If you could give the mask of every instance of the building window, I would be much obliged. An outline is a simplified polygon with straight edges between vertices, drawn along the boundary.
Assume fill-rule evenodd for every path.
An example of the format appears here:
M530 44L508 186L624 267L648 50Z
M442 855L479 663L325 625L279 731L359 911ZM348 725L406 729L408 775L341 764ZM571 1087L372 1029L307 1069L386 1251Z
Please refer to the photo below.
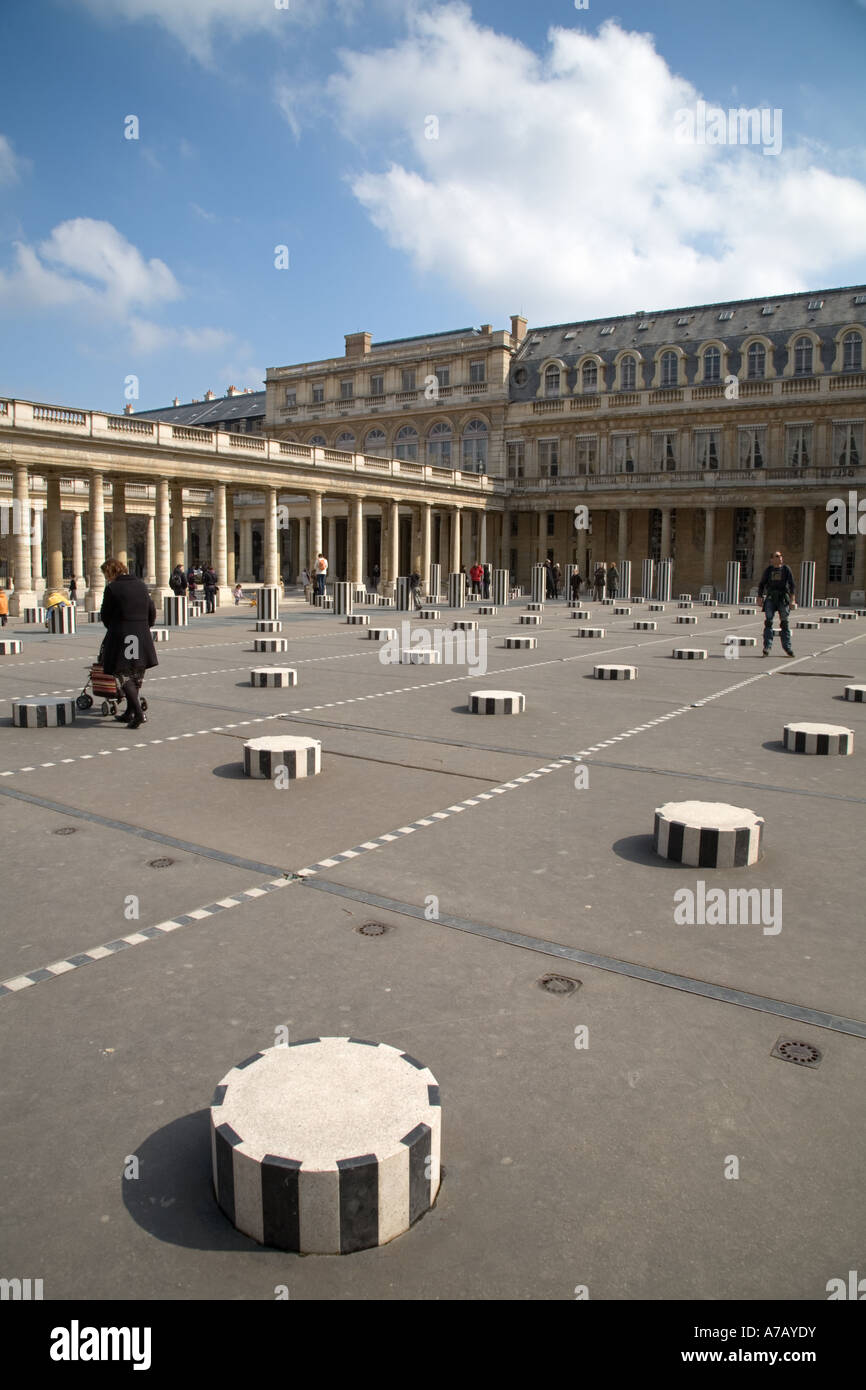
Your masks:
M555 528L556 514L551 512L547 514L547 523L546 530L549 537L555 535Z
M597 466L597 436L578 436L575 440L575 471L580 476L588 476L595 475Z
M519 528L519 518L517 514L512 514L511 518L510 533L513 536L517 536ZM512 568L516 568L516 560L512 558ZM516 552L512 551L512 557L516 556Z
M581 376L582 388L583 392L590 393L595 393L598 389L598 364L595 362L588 362L583 365Z
M716 347L710 347L705 350L703 357L703 382L719 382L721 378L721 351Z
M614 473L631 473L635 471L636 437L630 434L612 435L612 456Z
M324 401L324 384L318 384L312 386L312 402L315 404L322 404Z
M759 469L765 467L766 443L766 427L761 425L756 427L741 427L739 431L738 448L739 468L744 469Z
M864 422L847 421L834 423L833 460L838 467L859 468L863 458L864 434Z
M401 390L405 392L416 390L416 374L415 369L403 369L401 372Z
M620 381L621 389L625 391L631 391L635 389L636 385L636 377L637 363L635 358L629 355L622 359L620 373Z
M525 467L525 446L524 441L507 441L506 446L506 460L507 478L512 479L520 479L524 477Z
M676 471L676 433L660 431L653 434L653 471Z
M287 389L285 392L285 408L294 408L297 403L297 394L295 389Z
M351 378L340 381L340 391L341 399L346 400L350 400L354 398L354 382Z
M434 373L437 379L439 388L450 387L450 366L446 365L436 365L434 368Z
M452 430L450 425L440 421L433 426L428 436L427 455L428 463L438 466L451 467Z
M661 387L675 387L678 383L678 370L679 366L677 354L673 351L668 351L662 354L661 363Z
M327 442L324 436L320 434L316 434L309 439L308 443L313 446L320 447L327 447Z
M834 536L829 538L828 553L828 566L827 579L829 583L840 583L853 580L854 572L855 547L854 540L845 536Z
M484 383L486 379L486 365L484 360L470 362L470 373L469 378L470 384L475 384Z
M811 339L805 336L797 339L794 345L794 375L811 375L813 370L813 344Z
M464 428L462 443L462 467L464 471L475 472L486 471L488 452L488 433L487 426L483 421L473 420Z
M414 427L408 425L401 428L396 435L394 453L395 457L402 460L413 461L418 459L418 434Z
M702 470L717 470L720 465L719 459L721 444L721 435L719 430L696 430L695 435L695 467Z
M733 559L741 564L742 570L742 578L748 584L753 579L754 557L754 511L749 508L742 508L734 510L733 534Z
M755 342L749 345L747 356L747 376L749 380L755 380L764 379L766 368L766 350L763 344Z
M793 468L809 467L811 461L812 449L812 425L791 425L786 427L786 466Z
M545 369L544 378L544 393L546 397L559 397L560 393L560 369L554 365L550 365Z
M384 375L371 375L370 380L370 396L379 396L384 394Z
M369 455L383 457L387 455L386 437L385 432L381 429L373 429L367 433L364 445L364 452Z
M354 452L356 440L353 433L349 431L343 431L337 438L335 442L335 448L339 450Z
M846 334L843 340L843 370L861 370L863 362L863 338L859 332L853 331Z
M538 440L538 452L539 478L557 477L559 473L559 440Z

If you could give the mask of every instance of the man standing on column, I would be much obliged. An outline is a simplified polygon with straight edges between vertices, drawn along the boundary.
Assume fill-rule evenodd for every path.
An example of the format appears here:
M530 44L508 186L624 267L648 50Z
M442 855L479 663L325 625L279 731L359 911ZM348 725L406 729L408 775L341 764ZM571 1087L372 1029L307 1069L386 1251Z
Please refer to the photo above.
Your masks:
M796 587L791 569L784 563L782 553L778 550L773 555L761 578L758 589L758 598L762 604L765 617L762 656L770 655L774 635L773 620L775 612L779 612L782 644L786 656L793 657L789 624L789 609L797 607L795 597Z

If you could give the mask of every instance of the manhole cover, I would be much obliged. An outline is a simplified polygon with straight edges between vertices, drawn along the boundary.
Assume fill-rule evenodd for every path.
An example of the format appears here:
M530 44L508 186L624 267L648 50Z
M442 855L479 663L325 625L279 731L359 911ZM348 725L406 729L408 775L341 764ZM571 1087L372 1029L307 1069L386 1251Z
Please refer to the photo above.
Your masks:
M53 830L51 833L61 836L67 836L76 833L77 827L61 827Z
M148 862L148 866L157 869L167 868L173 865L175 861L171 858L167 857L161 857Z
M816 1068L820 1065L823 1055L820 1049L811 1043L796 1039L780 1037L773 1048L771 1055L801 1066Z
M389 931L389 925L379 922L367 922L356 929L359 933L366 936L375 937L381 936L385 934Z
M541 978L538 982L541 988L554 995L566 995L574 993L581 983L579 980L555 974L550 974Z

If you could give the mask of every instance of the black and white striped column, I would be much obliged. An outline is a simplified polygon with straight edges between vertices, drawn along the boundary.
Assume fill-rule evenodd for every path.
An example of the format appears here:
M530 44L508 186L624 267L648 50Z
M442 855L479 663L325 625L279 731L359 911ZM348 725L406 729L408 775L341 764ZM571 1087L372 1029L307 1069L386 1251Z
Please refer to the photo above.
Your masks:
M795 629L814 630L820 630L821 624L819 620L797 620L795 623Z
M491 596L493 604L500 607L505 607L509 601L508 589L509 571L505 569L494 569L492 573Z
M672 652L673 659L692 660L704 660L708 659L708 652L704 649L675 648Z
M725 602L732 605L739 604L741 579L741 569L740 562L734 561L728 561L726 565Z
M520 625L524 625L537 626L542 624L543 620L543 615L538 613L525 613L519 615L518 621Z
M505 649L530 650L537 649L538 641L537 637L507 636L504 640Z
M697 624L697 616L678 613L675 620L677 624Z
M574 572L578 567L574 564L568 563L562 566L563 572L563 586L561 592L566 601L570 601L571 597L571 580Z
M283 626L281 620L257 619L255 623L255 631L262 633L281 633Z
M396 639L398 635L398 630L394 628L390 628L370 627L364 635L368 640L379 641L391 641Z
M829 724L806 722L797 722L784 726L784 745L787 750L797 753L821 755L852 755L854 747L854 731L846 727Z
M617 597L621 600L629 600L631 596L632 582L632 562L624 559L619 567L620 575L619 589Z
M478 620L455 620L452 624L452 630L459 631L477 631L479 626Z
M51 607L48 611L48 629L52 634L74 635L76 631L76 611L74 605L58 604Z
M257 618L275 620L279 618L280 596L280 590L278 586L272 585L264 585L257 593Z
M255 637L253 640L253 650L257 652L284 652L288 650L289 643L287 638L277 637Z
M607 680L636 680L639 672L637 667L626 665L605 665L594 666L593 674L596 679Z
M186 595L166 595L163 600L163 625L167 627L177 627L188 626L189 620L188 601Z
M12 700L12 721L14 726L32 728L66 726L75 721L76 715L75 699L71 696L34 696Z
M100 611L96 610L86 611L83 610L88 624L92 624L101 623L101 616Z
M463 608L466 604L466 576L461 572L456 572L449 575L449 606L452 608Z
M641 564L641 593L646 600L651 600L654 596L655 568L655 563L653 559L644 559Z
M36 607L28 607L23 609L23 615L25 624L44 624L46 617L46 609L41 606Z
M798 603L801 608L810 608L814 606L816 561L803 561L800 566L800 575Z
M297 685L297 672L294 668L269 666L252 668L250 672L250 682L251 686L263 688L278 688L293 687Z
M534 602L544 603L546 596L547 571L545 566L540 564L533 564L531 574L531 597Z
M334 586L334 605L333 610L335 616L347 616L353 612L353 585L348 582L336 582Z
M570 615L571 619L582 620L589 620L592 616L591 611L582 609L573 609Z
M370 617L367 613L353 613L346 615L346 622L348 625L361 626L365 626L369 625Z
M613 614L616 616L629 616L631 613L631 607L615 604L613 608Z
M604 638L605 634L605 628L579 627L575 635L579 638Z
M159 628L151 628L151 635L154 642L167 642L170 638L170 633L168 629L164 627Z
M22 641L14 639L0 639L0 655L20 654L22 650Z
M673 560L669 558L659 560L657 568L656 591L656 598L663 603L671 600L672 596L673 568Z
M423 608L417 611L416 617L420 619L436 621L440 618L440 611L437 609L427 608Z
M760 857L764 820L749 809L723 803L690 801L679 803L667 803L655 810L653 848L660 857L695 867L726 869L744 867L757 863Z
M396 609L400 611L409 611L411 604L411 585L409 576L399 576L396 581L395 595L396 603Z
M473 714L494 715L498 714L512 715L524 712L526 706L525 695L519 692L499 690L487 690L481 691L469 692L468 711Z
M845 687L844 693L846 701L859 702L861 703L866 702L866 685L850 685Z
M442 573L442 566L438 563L431 563L429 575L429 595L434 601L438 599L441 593Z
M386 1244L408 1230L434 1203L441 1180L441 1103L437 1078L413 1056L392 1047L358 1038L309 1038L254 1054L228 1072L215 1090L210 1113L214 1191L218 1205L236 1228L266 1247L308 1254L348 1254Z
M633 630L640 631L657 631L658 627L658 623L655 621L636 621L632 623Z
M280 770L290 780L298 780L318 775L321 771L321 743L317 740L302 736L280 735L269 735L244 742L244 774L250 778L272 780Z

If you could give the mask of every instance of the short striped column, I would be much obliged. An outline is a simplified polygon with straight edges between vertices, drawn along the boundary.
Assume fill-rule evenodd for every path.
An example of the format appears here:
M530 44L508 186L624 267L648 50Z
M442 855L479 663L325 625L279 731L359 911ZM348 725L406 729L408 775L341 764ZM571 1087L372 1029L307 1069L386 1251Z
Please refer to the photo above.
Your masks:
M692 599L679 599L677 605L678 609L692 609L694 605Z
M540 603L544 603L547 595L547 570L545 566L541 564L536 564L532 566L531 577L531 597L533 602Z
M520 614L518 620L520 625L539 625L543 622L543 618L542 614L536 613Z
M463 608L466 604L466 576L461 572L454 572L449 575L448 600L450 608Z
M494 569L492 573L491 596L493 603L497 606L504 607L508 604L509 571L505 569Z
M658 563L656 585L656 598L663 603L671 600L672 594L673 568L673 559L661 559Z
M709 615L712 620L730 620L731 616L731 612L724 610L717 609Z
M366 632L365 636L368 640L379 641L393 640L397 638L398 630L393 628L370 627Z
M725 602L732 605L738 605L740 596L741 576L741 563L733 560L726 563Z
M255 623L255 631L265 633L277 633L281 632L283 626L281 620L257 619Z
M334 586L334 606L333 610L335 616L347 616L353 612L353 585L347 582L336 582Z
M416 617L425 620L437 621L440 617L440 612L438 609L426 608L422 608L417 612Z
M575 636L579 638L605 638L605 628L582 627L577 630Z
M631 606L625 606L615 605L613 609L614 616L629 616L631 613Z
M856 620L858 616L857 612L840 610L839 617L842 620Z
M800 573L798 599L799 606L803 608L810 608L814 606L816 561L802 561L800 568Z
M280 589L276 586L266 585L257 591L257 618L275 620L279 618L280 596Z
M815 630L819 630L821 625L820 620L797 620L795 623L795 629Z
M854 731L846 727L829 724L806 722L799 722L784 725L784 747L790 752L819 755L852 755L854 746Z
M811 606L815 608L826 608L828 605L828 601L825 599L814 599L813 603Z
M189 625L189 619L188 600L186 595L166 595L163 600L163 624L167 627L184 627Z
M738 615L745 616L755 616L755 611L752 607L740 606L738 609Z
M431 563L429 569L429 593L434 599L438 598L441 592L442 576L442 566L438 563Z
M477 631L479 626L477 620L456 620L452 622L452 630L459 631Z
M309 1038L254 1054L228 1072L215 1090L210 1112L213 1184L217 1203L234 1227L264 1246L305 1254L343 1255L384 1245L408 1230L433 1205L441 1180L441 1102L437 1078L418 1060L397 1048L358 1038Z
M526 605L527 611L540 613L544 611L544 603L532 601Z
M711 597L705 597L702 601L703 607L710 607L714 608L718 606L718 600Z
M835 597L828 597L826 601L828 607L839 608L839 598L834 596Z
M821 617L821 623L825 625L832 625L839 624L840 620L840 616L833 614L826 614Z
M23 615L25 624L44 624L46 619L46 609L41 606L24 608Z
M861 703L866 702L866 685L850 685L845 687L844 693L846 701L859 702Z
M620 577L618 597L625 600L629 600L631 596L632 582L632 562L628 560L623 560L619 567Z
M749 809L723 803L689 801L667 803L656 809L653 834L653 849L662 858L695 867L708 868L741 868L757 863L760 857L764 820Z
M206 609L206 604L204 600L193 599L195 600L188 600L189 608L189 615L192 617L199 617L204 616Z
M253 650L257 652L284 652L288 650L288 639L280 637L257 637L253 639Z
M744 636L737 634L726 634L724 640L726 646L749 647L755 647L757 644L757 638L748 636Z
M477 610L480 616L496 616L498 611L495 605L479 605L478 610Z
M170 638L170 631L166 628L163 627L159 628L151 628L151 634L152 638L155 643L160 642L167 642Z
M250 686L265 688L280 688L296 686L298 682L297 671L293 668L269 666L252 668L250 672Z
M697 624L697 616L686 614L678 613L675 620L677 624Z
M538 639L534 637L511 636L504 639L504 645L506 649L531 650L537 649L538 643Z
M638 673L638 668L627 665L606 665L596 665L593 670L593 674L596 679L607 680L636 680Z
M272 780L279 770L284 770L284 775L290 780L297 780L318 775L321 771L321 741L302 736L284 735L270 735L246 741L244 745L244 774L250 778Z
M411 585L409 576L399 576L396 581L395 595L396 605L396 609L400 611L409 611L411 604Z
M37 696L12 699L12 722L15 727L39 728L65 726L75 721L76 715L75 699L71 696Z
M681 593L677 596L678 598L678 602L691 602L693 597L691 593Z
M369 625L370 619L369 615L364 613L353 613L346 615L346 623L349 625L359 625L364 626Z
M632 625L633 630L640 631L657 631L658 627L658 623L655 621L635 621Z
M61 635L74 635L76 631L76 611L73 605L59 604L51 607L48 611L48 628L51 633Z
M593 616L589 610L577 609L571 612L570 617L573 619L584 621L589 619Z
M498 690L474 691L469 694L468 709L472 714L493 715L514 715L524 712L526 707L525 696L521 692Z
M402 650L400 658L401 664L442 664L442 651L430 648L409 648Z
M22 650L22 641L14 639L0 639L0 655L20 654Z
M86 617L88 624L92 624L101 623L101 615L99 610L93 610L89 611L86 611Z
M657 602L648 604L648 611L655 612L665 612L665 604L663 603Z
M704 649L675 648L672 652L673 659L690 660L704 660L708 659L708 652Z
M641 593L648 601L654 597L655 570L655 560L648 558L641 561Z

